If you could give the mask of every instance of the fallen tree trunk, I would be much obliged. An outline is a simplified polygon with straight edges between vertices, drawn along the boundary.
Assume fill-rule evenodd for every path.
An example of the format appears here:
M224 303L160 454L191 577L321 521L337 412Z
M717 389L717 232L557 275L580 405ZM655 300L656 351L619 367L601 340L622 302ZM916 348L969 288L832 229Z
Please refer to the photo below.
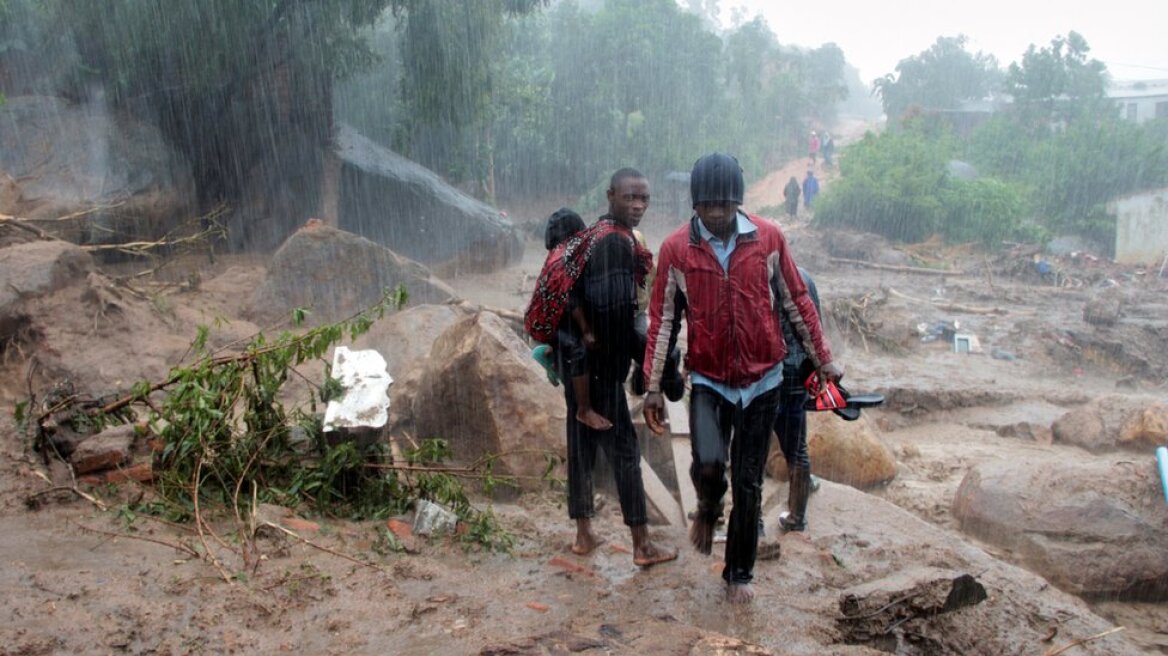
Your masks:
M898 572L887 577L860 585L841 594L839 604L841 615L837 620L845 641L850 644L893 641L900 640L896 630L904 625L979 603L987 598L985 588L971 575L937 568L917 567ZM922 634L918 627L913 627L913 634ZM909 629L901 628L902 633Z
M1008 311L1002 308L994 307L984 307L963 305L946 301L940 301L916 298L900 292L892 288L887 288L888 293L893 296L909 301L919 303L932 305L949 312L985 315L1001 315L1008 314Z
M829 262L847 264L861 267L915 274L948 275L956 276L965 275L965 272L960 270L945 270L920 267L915 267L903 265L893 265L870 262L845 258L830 257Z

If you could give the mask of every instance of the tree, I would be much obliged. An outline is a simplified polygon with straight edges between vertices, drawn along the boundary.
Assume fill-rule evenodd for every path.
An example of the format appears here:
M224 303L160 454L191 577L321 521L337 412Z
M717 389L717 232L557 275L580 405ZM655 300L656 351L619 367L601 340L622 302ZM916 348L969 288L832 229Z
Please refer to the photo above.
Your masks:
M844 77L846 61L842 51L835 43L828 43L811 51L805 56L803 80L806 98L811 115L818 123L829 124L835 121L836 114L836 106L848 98L849 91Z
M994 56L980 53L972 54L965 49L966 36L959 35L955 37L939 37L931 47L915 56L904 59L897 64L895 77L891 74L874 81L873 86L883 103L885 114L890 117L899 117L915 105L925 109L958 109L963 101L985 98L1000 86L1001 74Z
M246 187L261 180L264 187L255 193L268 197L276 186L291 192L287 209L298 223L305 209L316 210L318 190L292 178L319 179L321 154L331 137L331 82L371 63L372 55L357 29L373 22L392 0L101 0L80 3L64 0L46 0L56 25L71 35L90 78L102 84L114 103L156 121L166 136L190 161L202 205L240 201Z
M1005 89L1013 98L1016 114L1022 123L1032 129L1043 129L1053 124L1070 122L1080 118L1095 117L1113 111L1106 97L1108 78L1105 65L1100 61L1088 58L1090 47L1081 35L1072 31L1065 38L1061 36L1052 39L1050 46L1038 49L1032 44L1024 54L1021 63L1012 63L1007 70Z
M492 102L501 61L507 57L502 50L506 17L528 13L546 4L546 0L395 0L395 13L402 17L405 28L402 50L403 65L402 97L407 119L406 136L398 147L419 161L457 180L474 180L480 197L494 197L493 171Z

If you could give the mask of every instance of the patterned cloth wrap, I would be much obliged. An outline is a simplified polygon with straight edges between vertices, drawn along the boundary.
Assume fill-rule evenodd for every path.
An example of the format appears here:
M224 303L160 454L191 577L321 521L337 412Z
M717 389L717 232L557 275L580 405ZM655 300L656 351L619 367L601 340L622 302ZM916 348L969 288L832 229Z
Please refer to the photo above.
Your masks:
M615 232L625 237L634 253L635 265L634 279L639 289L644 286L646 277L652 268L653 254L635 239L631 229L609 218L601 218L592 226L563 242L550 252L536 283L531 300L525 314L525 329L535 341L551 345L554 341L557 328L565 311L568 307L572 288L583 273L595 247L602 239Z

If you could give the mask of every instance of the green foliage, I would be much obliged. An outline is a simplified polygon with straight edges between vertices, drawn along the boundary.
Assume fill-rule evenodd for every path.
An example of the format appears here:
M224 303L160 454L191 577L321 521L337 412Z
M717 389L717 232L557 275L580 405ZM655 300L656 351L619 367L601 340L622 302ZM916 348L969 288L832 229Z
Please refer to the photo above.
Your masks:
M824 225L842 225L883 235L892 239L911 242L925 239L940 230L944 213L940 193L945 182L948 151L943 142L936 142L917 129L884 132L880 135L868 134L858 143L849 148L847 157L840 160L841 179L836 182L817 200L816 221Z
M1073 121L1062 130L1031 132L1013 116L997 117L975 131L965 149L965 156L984 173L1014 182L1026 200L1024 212L1046 230L1063 234L1081 234L1109 247L1114 239L1114 219L1106 215L1105 205L1119 196L1168 185L1168 121L1153 121L1137 124L1119 119L1114 113L1089 121Z
M386 311L398 308L407 300L404 289L387 290L379 304L347 320L314 328L298 335L286 331L270 341L261 333L237 356L216 356L204 350L206 334L201 330L195 341L195 362L174 369L165 385L140 384L134 391L135 398L144 404L152 389L166 389L162 404L152 403L151 422L164 444L155 464L156 486L160 499L127 511L163 514L174 520L193 520L202 509L230 508L240 517L255 503L272 503L290 507L306 507L323 514L354 519L382 518L406 511L415 499L424 498L451 507L468 526L477 543L493 548L509 549L510 539L489 514L484 516L470 504L461 482L441 465L452 453L443 439L424 440L417 448L405 451L403 463L395 463L384 444L349 440L334 442L323 435L319 418L297 409L287 410L279 399L291 369L301 363L322 358L338 341L363 335ZM315 401L324 403L343 391L338 381L327 375Z
M896 241L917 242L938 234L951 242L979 241L992 246L1013 235L1020 227L1025 214L1019 189L1016 185L988 178L961 181L948 174L948 164L957 146L948 136L931 134L918 123L910 123L904 130L892 131L877 136L870 134L848 151L848 156L841 160L841 177L817 200L816 221L823 225L842 225L882 235Z
M1048 47L1036 48L1033 44L1025 52L1021 61L1012 63L1007 70L1005 89L1014 99L1014 110L1020 122L1033 132L1041 131L1050 125L1106 115L1114 111L1106 99L1107 78L1105 65L1100 61L1087 58L1091 48L1080 34L1072 31L1065 37L1055 37Z
M1017 186L992 178L981 177L971 180L947 178L940 195L943 211L940 231L949 242L966 242L977 241L988 247L997 247L1003 239L1014 238L1019 232L1024 211L1022 196Z
M981 99L999 87L1002 75L993 56L981 53L971 54L965 48L967 37L961 35L954 37L939 37L934 45L918 55L901 60L897 65L895 77L890 74L874 82L874 91L880 95L887 117L900 117L911 107L916 106L927 109L958 109L963 101Z

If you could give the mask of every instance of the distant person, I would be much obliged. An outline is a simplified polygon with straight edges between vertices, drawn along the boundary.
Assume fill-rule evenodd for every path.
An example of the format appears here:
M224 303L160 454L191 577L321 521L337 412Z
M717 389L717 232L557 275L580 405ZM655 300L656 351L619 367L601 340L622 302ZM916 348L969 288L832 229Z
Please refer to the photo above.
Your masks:
M834 166L834 162L833 160L835 147L834 140L830 133L825 132L821 149L825 166L829 167L829 168Z
M810 166L814 166L817 162L817 158L820 151L821 143L820 139L816 131L812 131L809 138L809 146L808 144Z
M819 182L813 171L809 169L806 174L805 178L802 183L802 191L804 208L810 211L815 197L818 195L820 188Z
M801 192L801 188L800 184L795 176L791 176L783 190L784 204L785 209L789 217L796 218Z
M688 328L686 363L691 379L689 419L693 462L689 473L698 498L698 507L690 532L691 543L704 555L712 552L714 528L722 512L729 467L732 502L722 574L730 603L751 602L753 569L757 556L764 465L779 401L786 347L779 318L780 311L787 311L810 359L824 380L838 380L841 372L834 363L813 302L793 260L781 230L773 222L741 212L745 182L736 158L716 152L697 159L691 173L692 218L663 241L650 303L648 340L644 368L649 390L643 403L646 425L656 434L664 432L662 386L667 354L677 339L683 317Z
M590 399L595 409L613 424L602 431L580 421L567 421L568 514L576 523L576 538L571 550L580 556L592 552L600 543L590 527L594 509L593 471L598 447L603 450L613 470L624 522L631 530L634 564L646 567L676 559L678 553L653 545L648 534L648 516L641 469L639 442L631 420L624 385L634 353L641 345L634 326L637 309L637 287L643 284L652 266L652 254L635 240L632 230L639 224L650 201L648 179L638 171L625 167L612 175L607 193L609 211L584 233L590 238L586 256L573 261L581 264L572 290L594 335L593 349L589 350L587 367ZM578 339L584 338L580 326L570 317L562 317L559 329L570 331ZM569 416L578 413L576 395L564 389Z
M587 350L595 348L596 338L587 321L580 303L568 294L566 313L571 315L578 331L557 329L554 344L537 346L533 351L533 357L547 369L549 379L554 385L558 383L558 374L562 371L570 380L576 403L575 419L596 430L606 430L612 427L611 421L595 411L590 401L587 365ZM585 231L586 226L579 214L568 208L560 208L548 218L545 233L545 246L549 252L548 259L563 257L566 248L558 248L572 238ZM557 370L555 364L558 360L562 367Z

